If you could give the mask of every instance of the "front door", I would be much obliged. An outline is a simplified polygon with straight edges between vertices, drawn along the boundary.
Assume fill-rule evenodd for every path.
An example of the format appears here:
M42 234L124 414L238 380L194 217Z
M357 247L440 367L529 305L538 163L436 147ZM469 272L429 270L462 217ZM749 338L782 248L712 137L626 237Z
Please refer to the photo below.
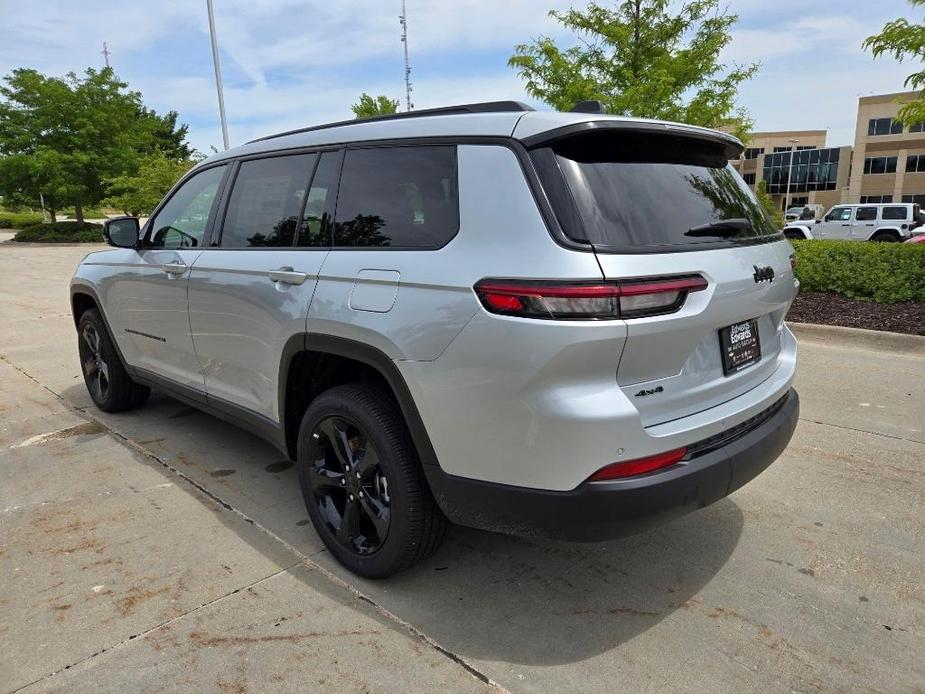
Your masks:
M826 239L848 239L851 235L853 208L849 206L834 207L825 217L824 220L813 229L814 236Z
M324 212L333 201L340 152L265 157L243 161L235 176L221 224L216 223L216 242L198 258L190 277L190 321L196 350L203 368L208 401L219 407L229 403L240 406L273 423L280 422L278 382L281 357L289 338L305 333L308 311L329 243Z
M214 212L217 195L228 167L220 165L200 171L185 181L147 223L139 250L132 255L129 263L115 277L106 298L107 314L127 362L131 365L195 390L204 391L203 377L190 334L187 293L190 269L202 252L203 242Z

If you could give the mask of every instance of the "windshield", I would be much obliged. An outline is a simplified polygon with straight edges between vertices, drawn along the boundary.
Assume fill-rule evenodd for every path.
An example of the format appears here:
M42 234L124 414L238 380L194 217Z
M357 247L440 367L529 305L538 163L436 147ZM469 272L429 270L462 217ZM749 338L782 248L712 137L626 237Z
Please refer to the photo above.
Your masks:
M616 136L575 138L532 152L545 188L552 183L557 169L571 196L550 193L549 197L560 218L573 218L573 224L563 223L573 240L591 242L595 247L636 251L656 251L671 247L696 247L751 243L779 238L780 232L771 221L749 188L716 148L707 143L676 136L656 136L633 133ZM571 203L573 210L560 209Z

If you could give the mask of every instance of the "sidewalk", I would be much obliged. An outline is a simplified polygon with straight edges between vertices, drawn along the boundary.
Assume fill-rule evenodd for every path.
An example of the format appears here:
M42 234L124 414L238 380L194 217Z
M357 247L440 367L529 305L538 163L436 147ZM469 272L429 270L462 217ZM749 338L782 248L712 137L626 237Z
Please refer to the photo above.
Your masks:
M153 458L131 449L5 361L0 361L0 604L0 688L4 691L111 691L160 690L169 682L175 688L203 691L245 691L246 683L260 682L277 690L422 691L476 691L487 686L372 604L350 591L240 514L227 509Z

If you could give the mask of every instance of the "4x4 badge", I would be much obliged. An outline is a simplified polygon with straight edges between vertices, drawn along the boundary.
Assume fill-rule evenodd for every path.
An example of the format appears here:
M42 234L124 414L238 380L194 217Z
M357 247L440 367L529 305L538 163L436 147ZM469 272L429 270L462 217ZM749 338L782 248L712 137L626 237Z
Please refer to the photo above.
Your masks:
M663 392L663 386L658 386L653 389L643 389L636 393L634 397L642 397Z
M774 282L775 274L773 268L769 266L761 267L754 265L754 272L753 276L755 283L768 282Z

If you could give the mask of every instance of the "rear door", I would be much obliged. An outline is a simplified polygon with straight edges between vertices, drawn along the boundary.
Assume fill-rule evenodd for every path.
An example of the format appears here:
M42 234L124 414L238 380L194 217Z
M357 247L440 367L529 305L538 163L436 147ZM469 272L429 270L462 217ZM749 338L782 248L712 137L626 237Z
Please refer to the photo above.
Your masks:
M853 240L866 240L875 232L878 222L878 206L874 205L868 205L855 208L850 237Z
M617 381L647 426L694 414L739 396L766 380L787 356L782 352L783 319L797 289L789 257L792 251L737 173L727 164L728 152L713 145L684 137L633 133L586 137L560 142L533 155L541 170L554 165L561 172L571 197L558 200L559 218L572 218L570 234L591 242L606 279L622 281L699 275L707 280L707 290L691 292L679 309L670 307L661 315L626 319L627 337L621 353L614 353ZM569 198L574 208L562 211Z
M333 196L340 153L328 152L263 157L240 162L212 243L195 264L190 277L190 320L197 354L202 365L208 400L220 408L225 402L245 408L273 423L280 421L278 384L281 355L289 337L305 333L308 310L317 282L318 272L328 251L328 238L322 231L324 211Z

